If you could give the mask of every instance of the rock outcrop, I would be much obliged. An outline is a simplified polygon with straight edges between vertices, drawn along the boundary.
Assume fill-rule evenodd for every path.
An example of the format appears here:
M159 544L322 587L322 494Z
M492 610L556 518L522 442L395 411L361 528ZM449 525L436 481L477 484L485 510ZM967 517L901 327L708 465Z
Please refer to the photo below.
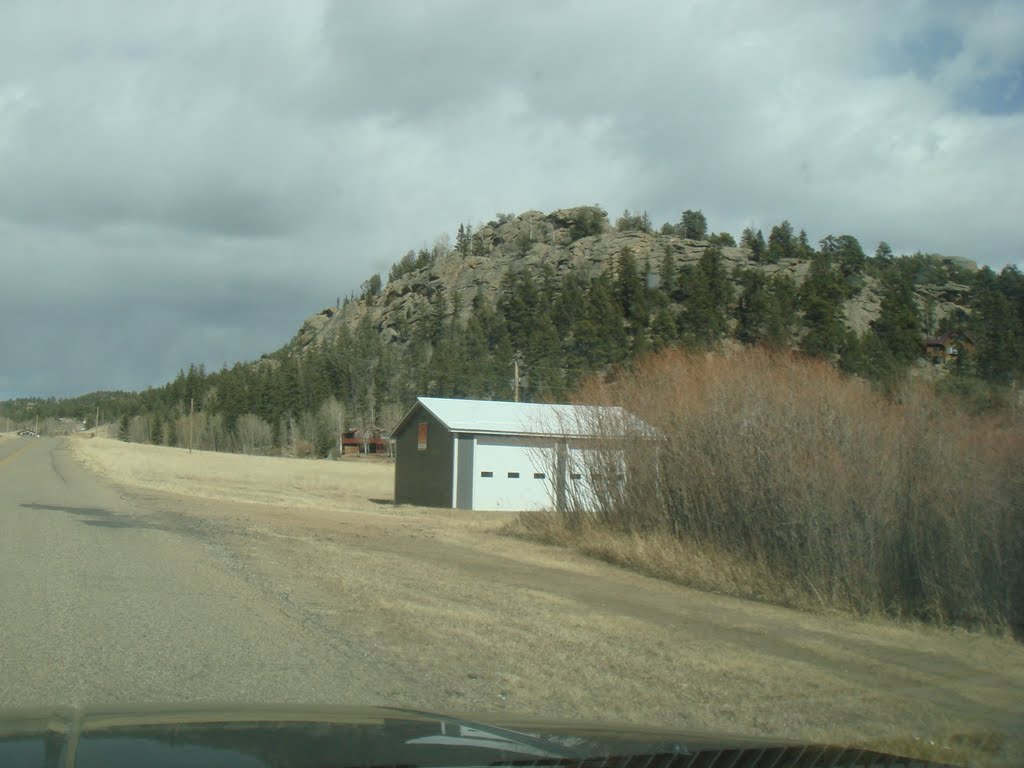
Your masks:
M354 328L367 317L386 341L402 342L420 322L428 322L430 299L438 289L444 291L450 314L457 305L466 316L477 296L492 304L497 300L503 276L511 270L531 270L536 274L544 265L560 276L574 270L590 277L614 268L615 259L625 248L631 251L640 267L648 266L656 281L658 267L667 251L679 266L697 263L711 243L664 234L635 231L620 232L610 225L604 212L594 207L576 207L545 214L534 210L486 224L471 235L473 244L467 255L457 249L438 254L432 265L414 269L388 282L377 295L347 301L344 306L327 308L310 317L293 340L291 348L300 351L312 345L331 341L343 326ZM735 267L760 269L767 276L786 273L801 285L811 265L807 260L785 259L775 263L755 263L746 247L722 247L723 263L730 275ZM881 300L877 280L865 275L863 288L844 305L848 326L859 333L867 331L880 310ZM920 307L938 320L963 307L968 287L951 283L943 286L923 286L918 292ZM959 268L977 267L964 259L954 259Z

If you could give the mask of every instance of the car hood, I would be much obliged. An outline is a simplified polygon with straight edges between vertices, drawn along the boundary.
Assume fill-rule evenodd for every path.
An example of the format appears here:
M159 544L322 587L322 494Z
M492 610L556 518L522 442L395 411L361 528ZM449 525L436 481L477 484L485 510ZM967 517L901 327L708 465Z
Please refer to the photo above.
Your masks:
M559 765L637 768L684 768L688 766L814 766L925 765L920 762L892 762L893 756L857 749L608 723L553 720L497 714L445 714L384 707L220 706L178 706L0 711L0 765L54 768L209 766L228 768L359 766L411 766Z

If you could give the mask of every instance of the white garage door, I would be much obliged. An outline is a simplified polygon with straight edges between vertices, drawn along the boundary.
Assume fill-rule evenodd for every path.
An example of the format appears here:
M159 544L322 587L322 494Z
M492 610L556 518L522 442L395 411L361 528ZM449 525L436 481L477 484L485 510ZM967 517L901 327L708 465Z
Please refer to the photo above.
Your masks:
M489 436L477 436L473 465L474 480L473 497L473 508L480 510L507 510L514 511L554 508L552 476L554 469L554 446L549 442L511 437Z
M566 486L566 498L569 505L579 510L596 511L602 506L599 502L598 494L607 492L618 484L625 481L625 465L623 451L607 448L589 448L577 444L569 446Z
M598 507L591 482L592 478L600 465L599 454L589 449L576 446L570 446L566 483L566 494L569 505L575 509L592 511Z

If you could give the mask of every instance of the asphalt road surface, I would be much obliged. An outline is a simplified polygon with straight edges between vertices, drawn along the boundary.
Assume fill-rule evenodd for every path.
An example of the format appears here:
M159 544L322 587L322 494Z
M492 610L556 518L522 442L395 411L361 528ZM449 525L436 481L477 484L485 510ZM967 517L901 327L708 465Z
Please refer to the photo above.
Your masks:
M268 601L260 588L231 570L231 562L200 540L161 525L157 509L144 510L78 466L58 438L0 441L0 709L57 705L188 702L345 702L353 684L365 691L369 681L353 678L351 650L334 645L287 611L280 601Z

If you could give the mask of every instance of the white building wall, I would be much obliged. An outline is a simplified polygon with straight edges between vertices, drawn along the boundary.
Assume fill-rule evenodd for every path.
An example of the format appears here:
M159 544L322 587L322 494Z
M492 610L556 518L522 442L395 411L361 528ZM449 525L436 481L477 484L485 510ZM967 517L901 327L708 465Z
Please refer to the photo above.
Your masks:
M553 476L555 468L555 443L554 439L479 435L475 439L473 470L473 508L478 510L511 511L550 509L555 507Z
M568 459L566 470L566 491L567 503L579 510L594 510L598 507L597 501L593 488L594 475L599 471L603 463L601 454L594 450L578 445L569 444Z

